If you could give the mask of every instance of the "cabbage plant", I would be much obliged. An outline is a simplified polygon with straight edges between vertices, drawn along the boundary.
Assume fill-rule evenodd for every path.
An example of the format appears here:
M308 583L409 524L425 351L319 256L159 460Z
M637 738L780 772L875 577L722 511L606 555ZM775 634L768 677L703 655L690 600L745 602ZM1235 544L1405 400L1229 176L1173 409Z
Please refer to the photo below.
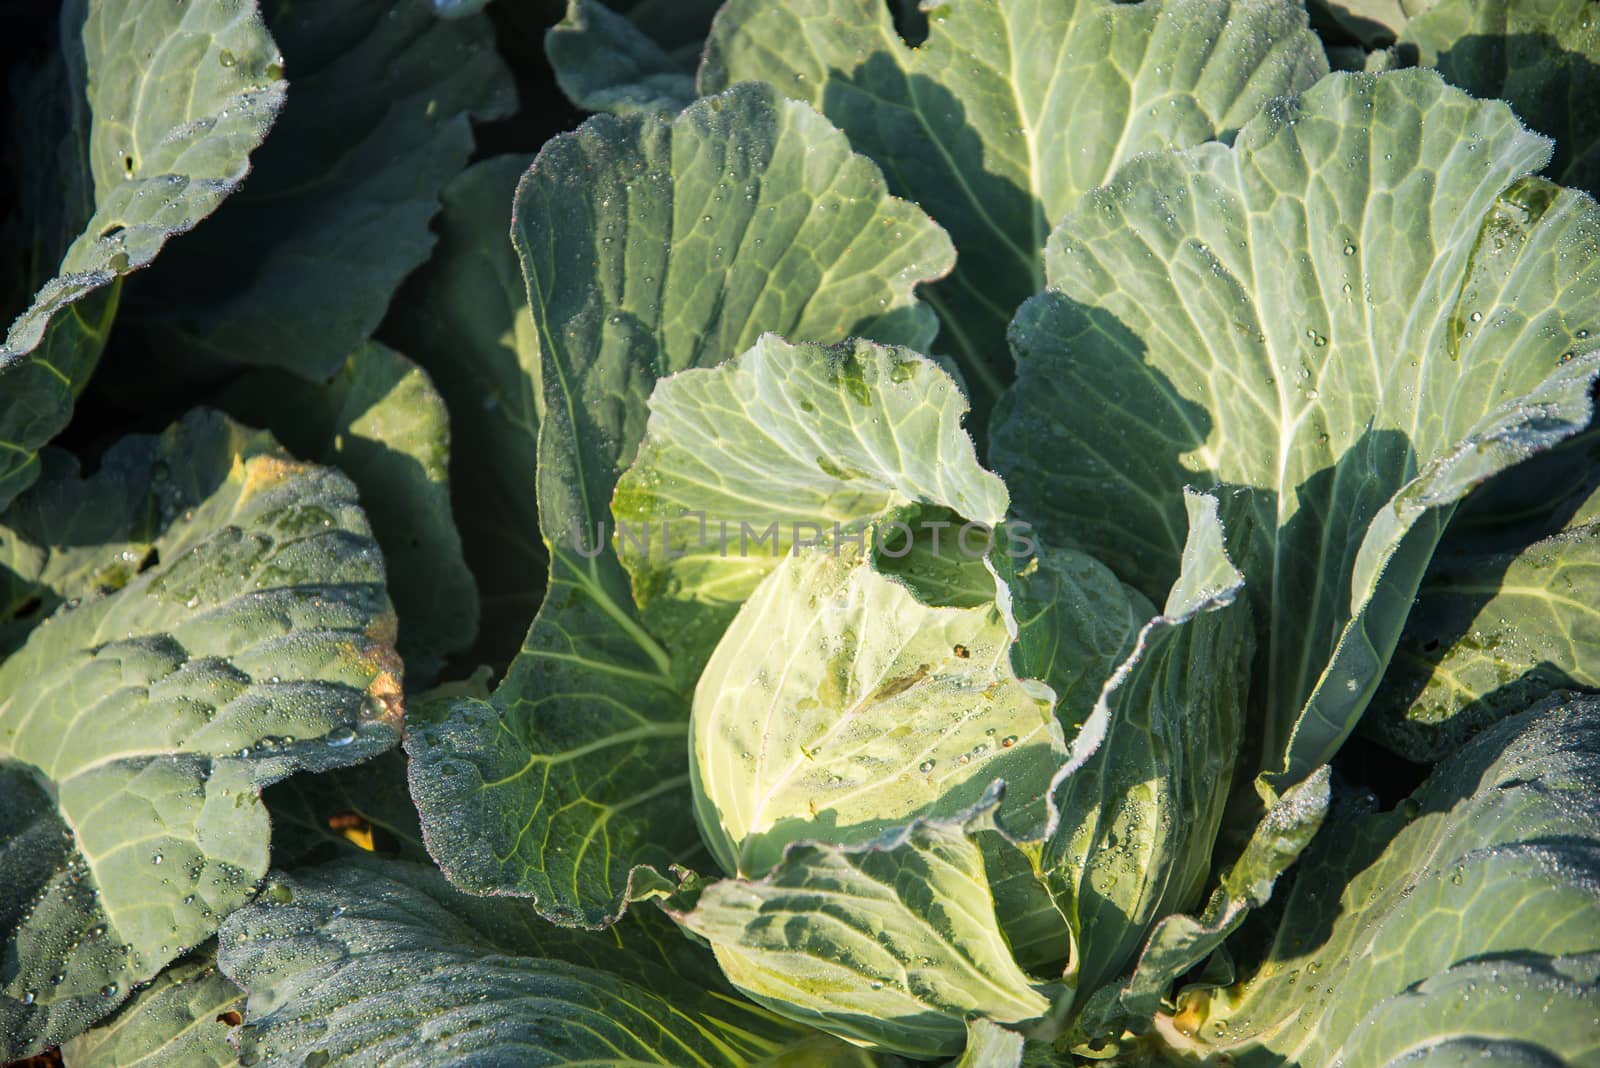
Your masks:
M896 1066L1590 1064L1600 1057L1600 281L1600 9L1583 0L785 0L567 0L74 0L23 11L8 44L6 332L0 385L0 1061L95 1065Z

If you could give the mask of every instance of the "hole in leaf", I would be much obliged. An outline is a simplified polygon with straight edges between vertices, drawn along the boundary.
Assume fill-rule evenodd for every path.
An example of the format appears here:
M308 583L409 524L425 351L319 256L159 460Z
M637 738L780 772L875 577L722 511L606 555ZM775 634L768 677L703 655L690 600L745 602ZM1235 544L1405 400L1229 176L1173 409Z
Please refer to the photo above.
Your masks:
M928 13L921 10L918 0L886 0L895 29L909 47L915 48L921 45L929 36L929 24ZM942 13L947 14L949 9L945 8Z
M100 232L99 237L102 240L115 239L121 237L126 231L126 227L119 223L110 225Z
M216 1021L230 1027L237 1026L242 1023L242 1016L238 1011L230 1010L216 1016Z
M160 561L160 557L158 549L152 545L148 550L140 561L136 570L136 574L142 574L148 570L159 565Z

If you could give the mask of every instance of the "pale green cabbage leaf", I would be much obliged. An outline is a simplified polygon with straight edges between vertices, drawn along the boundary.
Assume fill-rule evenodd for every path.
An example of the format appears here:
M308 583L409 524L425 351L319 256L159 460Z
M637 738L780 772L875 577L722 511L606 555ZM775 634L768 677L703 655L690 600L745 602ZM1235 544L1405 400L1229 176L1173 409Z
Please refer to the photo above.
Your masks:
M1021 512L1049 537L1086 547L1147 593L1169 584L1179 562L1183 486L1216 486L1256 615L1260 648L1252 697L1269 792L1286 789L1329 758L1371 699L1450 508L1475 484L1584 427L1597 360L1583 339L1600 323L1600 212L1589 198L1527 176L1548 160L1548 143L1526 132L1503 104L1474 101L1425 71L1331 76L1299 98L1280 101L1245 126L1234 146L1218 144L1136 160L1069 214L1050 241L1051 289L1022 308L1011 332L1021 364L1019 383L998 414L992 452Z
M602 924L616 917L636 864L692 863L697 847L689 811L687 745L689 693L710 646L705 636L650 632L637 614L625 572L608 546L611 493L645 432L646 402L659 377L724 361L772 330L797 339L835 341L854 334L920 348L936 330L932 312L912 298L912 287L949 269L949 239L914 206L887 197L880 173L814 111L760 86L746 86L696 103L671 120L655 115L598 117L546 146L518 189L514 237L524 268L539 345L541 408L537 481L540 533L551 556L549 591L519 654L491 700L449 700L407 732L412 784L433 855L464 889L530 896L541 913L564 922Z
M691 736L695 810L704 838L726 873L760 875L772 867L787 843L802 839L842 844L862 844L918 816L951 818L977 803L992 779L1008 783L1002 819L1016 834L1038 836L1045 820L1045 793L1066 750L1049 687L1017 677L1010 663L1011 621L994 602L968 608L926 606L856 553L817 548L785 559L740 610L705 667L695 694Z
M1600 195L1600 115L1591 104L1600 90L1600 14L1588 0L1433 0L1414 12L1399 34L1398 47L1405 57L1438 70L1448 81L1478 97L1504 99L1531 127L1555 140L1553 159L1546 172L1555 181Z
M248 901L267 867L269 827L260 789L295 772L347 765L396 744L402 710L400 664L393 647L395 622L383 585L383 563L349 481L337 472L292 460L265 435L249 433L202 409L157 438L128 438L106 454L96 475L83 480L69 461L18 500L6 514L5 542L27 546L36 576L57 584L62 605L37 623L0 667L0 852L5 858L0 904L6 971L0 995L1 1054L18 1057L74 1035L213 932L227 913ZM122 538L103 544L100 568L54 573L47 563L55 547L108 524L108 514L122 524Z
M682 926L709 941L725 974L745 995L793 1019L811 1023L850 1040L922 1058L959 1052L966 1037L966 1019L980 1017L1004 1023L1030 1021L1046 1014L1051 1001L1016 964L1003 937L988 885L983 851L973 835L993 819L997 790L967 813L948 820L916 820L872 842L847 846L809 841L792 845L775 868L759 880L721 880L703 888L690 910L668 909Z
M1600 702L1591 697L1556 697L1490 728L1442 764L1418 794L1390 812L1335 811L1300 865L1270 941L1254 954L1240 984L1189 994L1160 1030L1168 1044L1198 1054L1224 1054L1241 1066L1294 1063L1311 1065L1480 1062L1583 1064L1600 1054L1600 927L1593 921L1600 907L1600 826L1592 799L1600 785Z
M881 165L893 191L916 201L949 230L961 254L954 273L928 295L942 317L941 349L954 354L968 380L979 422L1013 376L1004 334L1015 307L1045 284L1043 249L1052 226L1084 193L1105 183L1120 164L1142 153L1230 136L1274 96L1308 88L1328 67L1300 4L1273 0L1159 0L1133 4L1096 0L974 0L926 5L929 37L913 50L898 34L884 0L731 0L715 21L698 79L701 93L755 78L816 106L851 137L853 145Z
M431 866L363 856L272 877L258 904L230 916L220 936L219 957L223 971L247 992L246 1021L238 1036L241 1058L272 1064L428 1065L444 1050L458 1063L604 1066L683 1065L689 1068L743 1068L809 1039L806 1032L735 996L699 950L657 919L651 925L633 918L606 935L553 928L523 902L473 897L456 890ZM813 1048L820 1063L830 1063L828 1050Z
M1442 758L1487 724L1524 708L1532 700L1562 686L1600 689L1600 517L1590 509L1575 516L1565 529L1517 549L1493 548L1450 531L1423 579L1384 682L1362 724L1363 731L1411 760L1432 762Z
M214 943L209 943L164 970L147 986L135 993L118 1011L101 1024L61 1045L63 1060L77 1068L161 1068L178 1064L186 1068L230 1068L238 1063L238 1055L228 1039L237 1016L244 1007L244 994L217 969Z
M1243 732L1251 647L1250 618L1242 577L1226 555L1216 499L1202 494L1185 494L1189 525L1181 572L1160 613L1142 626L1129 652L1105 680L1095 706L1072 742L1072 756L1056 773L1049 794L1050 819L1039 868L1054 898L1062 902L1074 934L1075 983L1084 996L1127 969L1151 926L1167 914L1193 907L1205 887Z
M967 532L968 556L984 556L990 531L1004 518L1009 496L998 478L978 465L972 442L961 426L968 405L956 384L935 363L913 352L856 341L835 346L793 345L767 334L751 348L715 368L683 372L661 381L649 399L649 421L635 461L618 481L612 504L615 546L647 623L667 634L688 626L716 638L764 575L808 542L863 545L866 525L909 504L938 505L979 526ZM963 536L953 525L944 538L954 544ZM993 579L984 599L993 600Z
M1299 858L1323 824L1330 798L1330 769L1326 766L1288 790L1257 825L1237 860L1223 874L1198 917L1174 911L1156 923L1138 956L1137 964L1125 980L1092 990L1076 1021L1077 1035L1098 1044L1130 1032L1146 1032L1168 999L1174 982L1205 960L1242 924L1252 910L1267 904L1278 878Z

